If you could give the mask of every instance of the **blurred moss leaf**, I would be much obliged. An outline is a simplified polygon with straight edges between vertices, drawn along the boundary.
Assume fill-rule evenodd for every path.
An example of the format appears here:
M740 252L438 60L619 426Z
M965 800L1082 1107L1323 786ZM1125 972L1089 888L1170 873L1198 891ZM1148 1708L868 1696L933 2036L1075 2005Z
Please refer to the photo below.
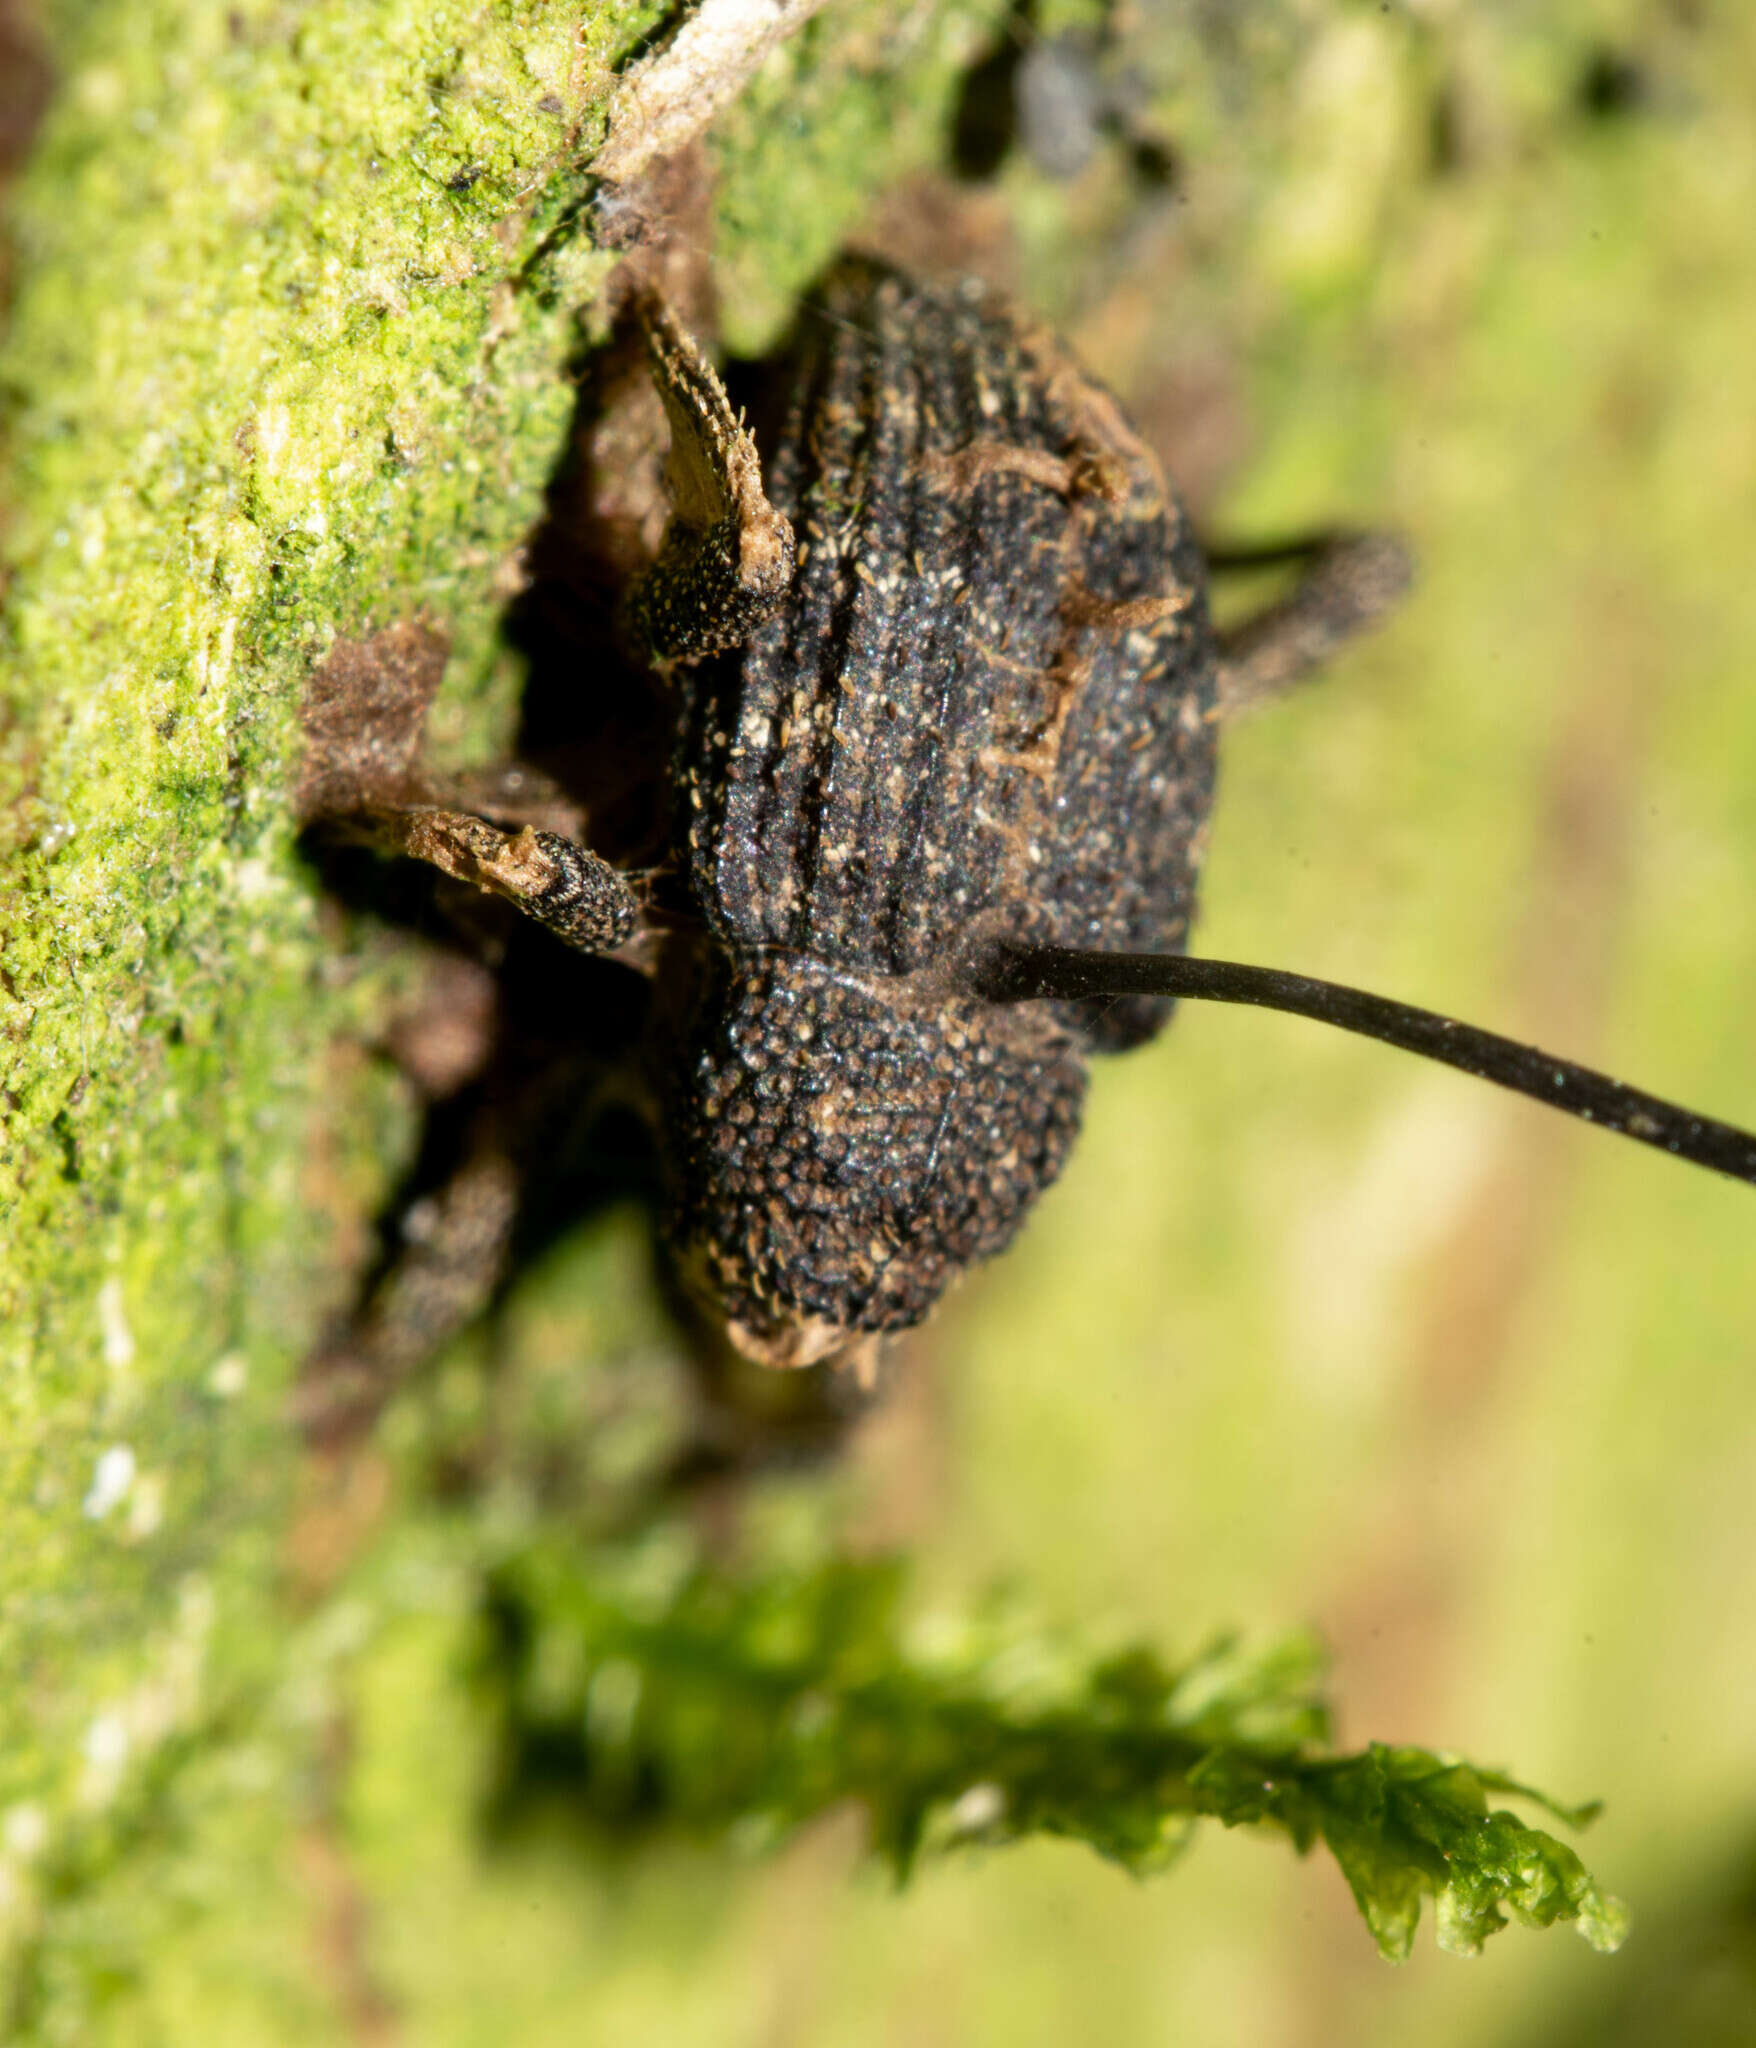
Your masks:
M1490 1792L1532 1800L1568 1824L1584 1824L1596 1808L1564 1808L1499 1773L1420 1749L1375 1743L1356 1755L1330 1749L1318 1647L1303 1635L1258 1651L1224 1638L1181 1667L1142 1645L1093 1659L1008 1610L911 1633L898 1561L832 1558L806 1568L688 1569L654 1577L638 1545L606 1557L546 1546L504 1563L490 1583L481 1671L495 1713L500 1753L498 1818L510 1823L528 1799L562 1797L582 1818L628 1831L663 1825L767 1846L821 1812L852 1801L868 1814L872 1849L904 1881L924 1854L1048 1834L1080 1841L1139 1876L1164 1869L1181 1855L1201 1818L1280 1833L1302 1853L1321 1841L1337 1860L1381 1954L1406 1959L1428 1898L1441 1948L1472 1955L1511 1918L1537 1928L1568 1920L1600 1951L1620 1945L1627 1918L1566 1844L1488 1802Z

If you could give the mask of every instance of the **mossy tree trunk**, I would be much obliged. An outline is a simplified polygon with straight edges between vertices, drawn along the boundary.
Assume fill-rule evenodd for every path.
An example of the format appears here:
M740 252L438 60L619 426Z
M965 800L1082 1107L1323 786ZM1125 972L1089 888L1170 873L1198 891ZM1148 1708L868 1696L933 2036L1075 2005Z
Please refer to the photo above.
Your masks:
M569 373L613 257L592 242L593 158L619 109L619 170L637 170L656 62L704 23L732 27L688 57L687 92L659 95L665 145L680 143L750 71L750 7L624 0L218 6L158 0L123 10L56 5L41 26L54 97L11 206L16 295L7 347L4 837L0 890L0 1812L11 1816L0 1928L28 1933L55 1856L125 1811L163 1759L276 1670L301 1448L285 1417L290 1375L360 1265L371 1217L410 1151L414 1111L388 1068L360 1054L400 985L394 953L340 953L286 803L304 680L336 642L415 620L449 651L428 734L440 757L478 760L505 748L520 675L496 630L575 402ZM992 9L928 8L899 34L882 6L848 7L772 47L753 91L831 138L794 164L787 210L742 249L778 310L880 177L931 146L950 84ZM764 177L760 123L745 130L750 176ZM767 7L772 26L795 30L810 9Z
M715 1964L671 1953L728 1891L721 1861L652 1877L646 1918L616 1918L576 1857L493 1866L476 1821L495 1764L466 1676L485 1584L520 1542L614 1519L672 1444L683 1406L676 1335L655 1304L639 1218L610 1215L522 1283L497 1331L466 1338L343 1474L307 1458L287 1413L297 1363L370 1254L372 1221L416 1144L416 1105L372 1047L414 975L406 952L326 903L295 847L296 705L336 642L407 624L448 653L429 734L449 760L490 757L512 733L521 673L497 633L566 430L610 254L593 246L592 165L613 124L677 105L627 89L631 65L683 48L677 0L41 3L56 96L9 206L0 738L0 2032L51 2041L383 2039L446 2040L579 2037L578 2013L710 2010L694 2038L761 2039L744 1940L828 2039L870 2030L880 1978L901 2035L943 2030L956 1915L1007 2039L1061 2039L1132 2010L1138 2039L1219 2032L1262 2001L1381 2023L1331 1928L1285 1941L1286 1898L1211 1909L1179 1887L1174 1932L1102 1890L1053 1894L1081 1967L1016 1932L1044 1914L1044 1865L983 1870L981 1894L848 1903L834 1841L764 1895ZM1230 530L1271 535L1340 517L1403 524L1426 570L1408 619L1312 698L1233 735L1209 872L1209 949L1336 972L1547 1039L1748 1121L1750 635L1747 405L1756 35L1745 10L1634 0L1386 9L1352 0L1127 6L1042 0L1035 33L1110 23L1119 120L1079 178L1048 178L1014 147L980 181L910 193L902 245L1016 285L1126 397L1204 513L1234 472ZM1652 1872L1751 1811L1735 1657L1748 1661L1748 1251L1737 1195L1608 1159L1377 1060L1187 1017L1168 1046L1108 1074L1079 1157L1030 1244L939 1323L956 1393L895 1408L912 1497L955 1464L958 1502L935 1526L942 1584L1018 1570L1065 1613L1114 1608L1193 1634L1239 1610L1331 1617L1357 1730L1460 1740L1611 1800L1615 1878L1645 1907ZM884 184L932 157L1018 62L998 0L827 0L715 116L715 248L725 334L755 349ZM630 1691L571 1667L532 1656L536 1710L616 1722ZM632 1606L678 1578L674 1529L628 1564ZM1416 2032L1462 2038L1475 2010L1438 1979ZM498 1463L462 1506L430 1486L488 1439ZM790 1543L832 1518L792 1495L770 1517Z

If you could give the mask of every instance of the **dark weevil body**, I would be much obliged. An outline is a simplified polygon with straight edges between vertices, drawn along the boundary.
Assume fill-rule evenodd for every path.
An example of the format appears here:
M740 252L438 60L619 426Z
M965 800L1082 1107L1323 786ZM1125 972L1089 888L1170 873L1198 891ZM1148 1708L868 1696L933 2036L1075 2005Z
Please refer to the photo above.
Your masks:
M1126 1050L1160 1029L1176 992L1290 1008L1420 1050L1721 1170L1756 1179L1756 1139L1527 1048L1376 997L1263 970L1185 958L1223 714L1290 684L1387 604L1407 578L1395 546L1361 537L1315 548L1294 593L1221 640L1209 622L1204 561L1156 463L1111 399L1059 346L972 285L927 288L878 263L847 259L806 307L764 479L757 449L705 359L660 299L638 301L671 434L669 522L656 560L627 595L625 632L666 683L676 712L667 860L636 882L511 802L458 810L406 791L351 806L356 830L511 900L572 945L656 972L661 998L650 1048L665 1188L663 1230L682 1277L743 1353L768 1365L862 1360L882 1334L919 1323L962 1269L1005 1248L1075 1138L1091 1053ZM361 1404L489 1291L510 1245L517 1172L487 1143L440 1199L439 1219L386 1282L323 1372Z
M1153 460L1104 395L1045 336L1022 329L974 287L929 293L872 264L846 263L829 280L809 322L768 476L769 497L794 528L798 556L788 601L735 649L679 671L683 736L675 774L677 860L713 942L663 1121L671 1241L755 1355L804 1362L865 1333L917 1323L960 1269L1003 1248L1061 1165L1078 1126L1088 1053L1138 1043L1163 1021L1163 1002L995 1005L945 987L943 966L975 934L1106 950L1183 945L1215 774L1216 659L1200 553Z

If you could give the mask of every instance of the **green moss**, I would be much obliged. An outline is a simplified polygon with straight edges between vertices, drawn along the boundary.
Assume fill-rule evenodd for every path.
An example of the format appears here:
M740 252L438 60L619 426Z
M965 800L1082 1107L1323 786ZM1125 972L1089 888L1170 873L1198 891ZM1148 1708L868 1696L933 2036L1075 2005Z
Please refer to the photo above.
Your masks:
M597 125L613 62L656 18L653 6L599 7L582 30L558 10L337 6L301 12L169 6L131 11L126 35L74 9L52 24L61 91L14 207L21 284L5 361L13 464L6 620L13 796L5 913L6 1055L0 1290L0 1667L23 1678L0 1693L0 1805L35 1815L103 1805L272 1649L276 1550L297 1454L281 1414L289 1373L337 1289L335 1237L371 1208L410 1140L409 1112L384 1077L331 1051L386 1000L387 971L334 955L281 798L302 675L334 636L418 612L450 634L455 652L435 729L453 745L489 743L506 725L513 681L493 642L494 573L531 523L568 416L571 315L602 264L588 253L546 257L542 292L525 268Z
M59 93L12 208L19 284L3 366L9 457L0 917L5 969L0 1070L0 1670L0 1803L33 1842L40 1822L120 1799L158 1749L275 1666L278 1557L299 1455L283 1416L287 1387L413 1138L410 1107L390 1075L346 1048L376 1027L406 970L368 933L339 942L295 849L284 797L302 680L334 639L417 615L447 634L453 651L429 730L442 756L490 757L508 738L519 675L495 633L511 557L533 524L574 403L565 365L609 258L592 250L577 213L616 67L664 18L662 0L610 0L581 11L539 4L181 5L166 1L113 15L68 4L48 16ZM865 64L866 93L896 92L896 64ZM826 249L848 204L838 193L813 234ZM29 1876L8 1885L19 1927L31 1921Z

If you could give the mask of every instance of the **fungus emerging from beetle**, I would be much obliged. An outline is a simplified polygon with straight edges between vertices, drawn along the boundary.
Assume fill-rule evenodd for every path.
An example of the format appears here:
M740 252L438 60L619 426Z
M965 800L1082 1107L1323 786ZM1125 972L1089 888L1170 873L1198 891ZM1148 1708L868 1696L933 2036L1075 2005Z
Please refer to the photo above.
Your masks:
M1177 995L1286 1008L1429 1055L1697 1163L1756 1182L1756 1138L1511 1041L1403 1005L1303 977L1184 956L1211 797L1216 733L1228 712L1293 683L1398 595L1408 572L1395 544L1358 535L1311 546L1294 593L1225 637L1208 622L1205 567L1180 508L1114 401L1042 331L1022 325L974 285L932 290L872 261L840 263L807 309L765 490L758 451L695 342L656 295L637 300L670 430L670 520L657 558L627 594L623 628L672 693L677 715L668 863L630 879L516 799L458 807L430 789L353 811L351 830L508 899L567 944L654 973L661 998L651 1044L665 1186L663 1231L682 1278L747 1356L770 1366L866 1361L883 1335L920 1322L962 1268L1004 1249L1074 1141L1091 1054L1124 1051L1157 1033ZM343 1346L365 1382L384 1379L484 1297L506 1254L518 1194L511 1165L480 1144Z

